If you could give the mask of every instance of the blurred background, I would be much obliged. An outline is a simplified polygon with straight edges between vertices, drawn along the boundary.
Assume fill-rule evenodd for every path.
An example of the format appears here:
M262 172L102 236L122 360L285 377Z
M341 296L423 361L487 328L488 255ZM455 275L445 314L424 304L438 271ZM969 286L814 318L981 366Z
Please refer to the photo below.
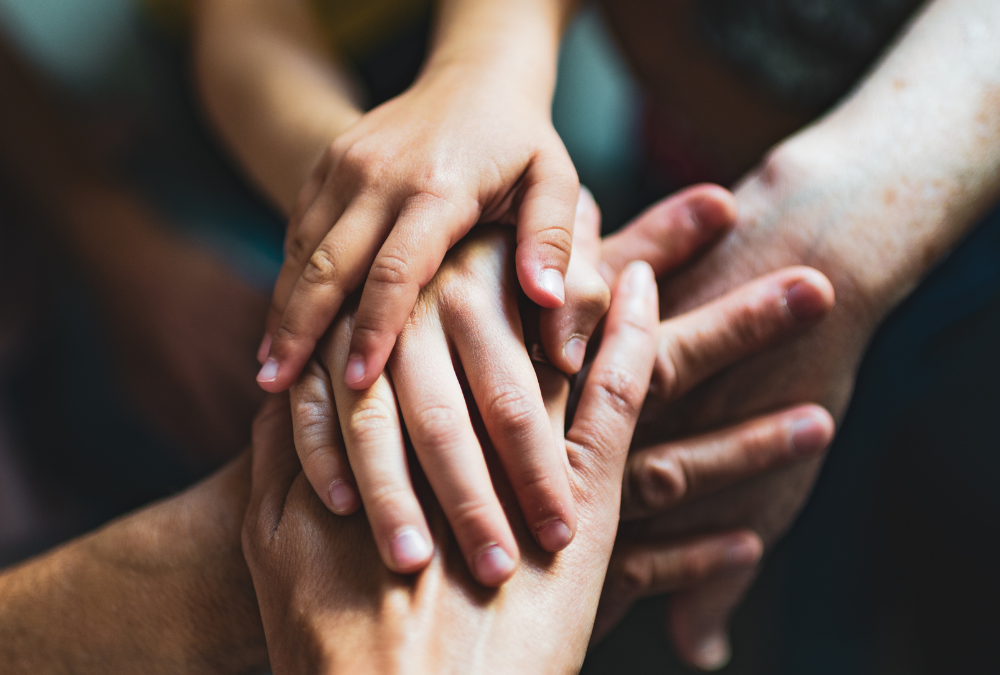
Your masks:
M208 131L195 102L185 27L155 4L118 0L0 0L3 86L0 92L0 379L0 563L8 565L193 483L248 441L248 419L260 397L253 381L256 326L238 325L246 307L263 310L280 263L284 221L240 176ZM1000 495L1000 448L995 420L1000 370L1000 219L993 213L884 324L865 360L851 407L808 507L774 553L735 620L733 673L1000 673ZM674 149L693 143L677 125L651 123L660 113L642 93L598 8L585 6L570 28L563 46L552 116L582 178L603 209L606 231L618 227L657 199L694 180L732 181L745 166L706 161L677 164ZM663 629L663 599L643 602L589 657L584 673L682 673ZM885 44L860 45L845 72L780 66L745 76L798 106L790 119L807 119L841 96ZM426 50L429 17L423 16L354 64L373 105L408 86ZM705 37L745 64L767 60L766 43L732 21L733 3L708 2L703 14ZM67 176L86 174L96 186L86 197L67 199ZM12 105L14 90L39 103L24 122ZM889 33L917 3L881 2L894 8ZM38 137L49 150L25 155L24 146Z

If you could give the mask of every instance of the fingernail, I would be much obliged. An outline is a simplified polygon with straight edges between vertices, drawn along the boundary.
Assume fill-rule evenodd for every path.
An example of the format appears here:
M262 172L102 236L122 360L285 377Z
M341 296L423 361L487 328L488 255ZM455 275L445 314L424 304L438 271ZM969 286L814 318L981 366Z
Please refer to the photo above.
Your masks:
M268 358L263 364L256 378L257 381L262 383L274 381L277 377L278 371L278 362L272 358Z
M555 552L563 549L573 540L573 535L571 531L568 527L562 520L556 519L538 528L536 532L538 542L544 550L551 552Z
M508 578L514 569L514 563L512 559L502 548L495 544L491 544L484 549L474 558L473 567L476 575L480 582L489 585L496 585Z
M264 363L269 353L272 339L269 334L265 334L256 353L256 357L260 365Z
M798 281L785 294L785 305L794 318L800 321L812 321L822 317L826 309L823 298L819 290L806 282Z
M349 385L355 384L363 380L365 376L365 365L363 359L359 356L351 356L348 361L344 376L345 382Z
M644 320L648 312L648 303L649 295L655 287L655 280L652 270L648 264L638 261L630 263L625 269L623 285L628 298L626 307L628 313L638 321Z
M803 417L793 422L790 427L790 439L793 452L797 455L813 454L824 449L827 443L827 429L813 417Z
M578 217L591 203L595 203L595 200L591 191L585 185L580 185L578 201L576 211Z
M696 666L705 670L718 670L727 664L731 655L730 645L727 637L722 633L707 636L695 649L693 656L693 661Z
M336 514L344 514L353 510L357 502L357 493L351 484L343 480L335 480L330 486L328 491L333 510Z
M413 527L403 527L393 539L390 548L391 555L396 566L401 569L407 569L423 563L431 554L432 548L423 536Z
M758 540L744 540L729 544L726 549L726 561L730 567L748 567L756 564L760 559L763 552Z
M582 367L586 353L587 341L578 337L574 337L569 340L564 347L564 354L571 367L578 372Z
M565 299L564 277L556 270L552 269L545 269L540 273L539 280L541 288L555 297L562 303Z

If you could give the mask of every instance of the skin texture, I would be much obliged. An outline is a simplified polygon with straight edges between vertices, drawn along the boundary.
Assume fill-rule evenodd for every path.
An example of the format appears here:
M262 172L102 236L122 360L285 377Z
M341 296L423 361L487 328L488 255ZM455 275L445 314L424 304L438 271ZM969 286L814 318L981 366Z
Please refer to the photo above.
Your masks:
M608 291L598 274L577 264L567 267L578 194L577 176L548 118L558 39L570 8L568 3L442 3L432 50L421 76L406 93L361 117L344 114L355 103L330 54L321 47L316 20L305 5L255 1L215 0L199 7L196 47L199 77L208 112L252 175L284 204L296 203L287 231L285 264L277 282L261 353L269 391L280 391L292 384L346 297L370 273L351 332L374 365L362 379L346 378L348 388L363 391L374 382L411 311L420 288L429 282L447 250L480 219L518 224L517 279L530 298L551 310L542 317L539 343L551 362L570 374L581 368L588 340L607 304ZM462 363L477 403L540 544L555 551L572 540L575 518L557 442L544 430L546 415L526 354L487 365L476 355L510 345L510 335L501 332L469 345ZM485 583L500 583L516 562L516 549L488 482L443 467L430 478L450 517L458 517L448 504L491 505L466 524L452 523L465 550L501 542L512 564L479 579ZM333 463L306 462L307 472L321 497L336 512L349 512L359 504L353 479ZM414 504L402 515L376 501L373 479L358 486L379 533L412 526L426 539L426 528ZM296 200L284 199L288 186L271 173L271 164L294 170L317 160ZM430 558L428 546L405 555L385 554L385 563L397 571L413 571ZM559 270L558 300L532 281L541 267ZM415 419L408 431L428 447L436 420ZM355 433L346 436L355 458L370 446ZM469 324L453 321L443 336L460 338ZM246 60L261 65L248 80ZM353 231L385 230L373 238ZM338 485L340 507L334 504L333 484ZM431 253L413 251L411 246L430 246ZM323 373L310 365L306 379ZM382 318L372 315L372 307L386 311ZM311 445L299 450L303 455L315 453ZM377 328L391 318L392 330ZM405 408L413 397L399 396ZM299 440L310 431L297 429Z
M770 409L803 401L819 402L839 419L846 409L858 363L878 323L979 218L998 196L1000 113L995 94L1000 78L1000 55L995 48L1000 17L995 3L938 1L929 4L882 63L847 100L821 120L780 144L735 190L740 213L736 229L703 259L676 276L661 278L661 311L667 316L716 296L749 278L784 265L802 263L824 271L835 287L839 304L821 327L782 347L751 359L688 396L670 417L638 427L636 448L650 447L680 434L713 429ZM620 541L654 547L707 531L749 527L769 546L787 528L807 496L822 461L818 458L799 462L623 528ZM681 655L690 663L711 669L725 663L730 653L724 628L730 614L754 575L746 572L674 596L668 621ZM605 247L605 256L625 260L643 237L636 231ZM612 13L624 45L641 38L621 16L632 3L625 3ZM642 61L643 46L630 49L635 60Z
M187 492L109 524L98 531L0 574L0 671L13 674L163 673L248 674L266 670L268 661L254 589L239 546L240 528L248 499L250 458L245 454L207 480Z
M260 355L263 366L257 380L269 391L283 391L292 384L349 293L363 286L346 383L357 390L369 386L381 371L423 285L430 280L447 250L479 221L516 224L519 235L518 277L529 298L545 307L563 305L578 184L574 168L551 123L549 110L555 78L555 54L572 3L562 0L542 2L443 2L439 9L431 52L418 79L406 92L351 122L348 111L355 102L318 34L318 20L305 5L244 0L217 0L200 9L198 61L207 109L253 174L260 175L273 195L284 185L271 184L266 155L277 155L280 165L301 166L306 155L319 160L306 180L296 183L297 199L279 199L287 207L296 204L288 233L284 268L279 277ZM274 145L287 138L290 124L305 128L286 148L261 151L261 138ZM247 122L242 119L246 109L227 100L262 101L265 110ZM257 61L278 60L248 80L242 55ZM296 110L319 103L321 116ZM304 147L319 135L324 142L307 153ZM291 100L293 112L280 111Z

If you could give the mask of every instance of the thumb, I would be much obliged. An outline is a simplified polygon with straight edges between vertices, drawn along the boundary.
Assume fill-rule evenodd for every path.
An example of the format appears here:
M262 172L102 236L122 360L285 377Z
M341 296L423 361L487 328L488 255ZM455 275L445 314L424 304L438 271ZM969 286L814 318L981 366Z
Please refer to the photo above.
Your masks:
M728 624L732 613L755 578L756 569L750 569L710 581L691 589L673 595L668 608L668 627L681 660L694 667L708 671L718 670L727 665L731 657L731 647L728 634Z
M705 184L688 188L650 207L619 232L606 238L603 243L601 273L611 286L628 263L638 259L649 263L658 277L685 262L700 249L715 239L723 231L729 229L735 224L737 209L735 197L727 190L719 186Z

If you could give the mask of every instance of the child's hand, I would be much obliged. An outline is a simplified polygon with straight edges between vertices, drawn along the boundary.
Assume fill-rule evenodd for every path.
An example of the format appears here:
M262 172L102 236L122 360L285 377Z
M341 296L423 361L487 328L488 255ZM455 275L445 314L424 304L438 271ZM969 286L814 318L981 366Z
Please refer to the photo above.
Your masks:
M383 370L397 337L412 312L420 290L433 278L447 251L479 221L504 222L517 225L516 272L522 288L529 298L546 309L560 307L565 299L564 280L569 263L578 187L576 172L550 120L548 96L530 93L487 68L452 61L429 68L410 90L365 115L332 143L303 189L287 233L285 262L278 279L260 356L264 364L257 379L267 391L282 391L293 383L347 296L364 282L344 379L353 390L369 387Z

